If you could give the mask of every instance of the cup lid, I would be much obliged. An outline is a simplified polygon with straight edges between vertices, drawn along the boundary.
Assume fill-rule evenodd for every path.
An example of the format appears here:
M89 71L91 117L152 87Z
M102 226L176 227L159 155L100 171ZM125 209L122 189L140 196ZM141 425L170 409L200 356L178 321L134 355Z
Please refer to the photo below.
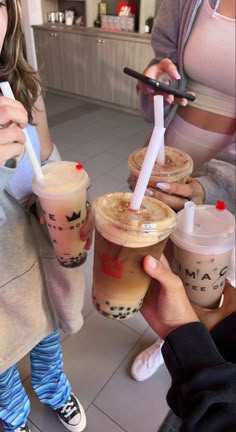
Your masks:
M183 226L184 216L184 210L181 210L177 215L177 228L171 235L171 240L178 246L189 251L207 253L211 252L218 253L228 250L234 247L235 241L235 217L226 209L220 209L213 205L198 205L195 207L193 231L190 233L186 233Z
M178 179L187 176L185 175L190 175L193 169L193 162L191 158L188 154L183 151L176 148L172 147L165 146L165 164L161 166L162 165L154 164L151 177L157 177L157 181L161 180L166 182L171 181L171 182L178 181ZM138 175L141 169L143 162L147 149L147 147L144 147L133 152L129 157L129 165L132 170Z
M93 208L95 216L96 227L103 232L103 236L109 240L119 244L124 244L124 237L126 243L129 243L130 247L140 247L140 243L145 244L153 244L167 237L175 227L176 223L176 214L169 206L162 202L151 197L145 196L142 202L140 210L134 211L130 209L130 205L133 194L128 192L116 192L103 195L97 198L93 203Z
M42 171L45 178L38 180L34 177L33 179L32 186L33 192L40 197L45 199L50 198L59 199L75 192L79 192L88 188L90 182L89 177L87 173L83 168L80 162L62 161L58 161L56 162L52 162L47 164L42 167Z

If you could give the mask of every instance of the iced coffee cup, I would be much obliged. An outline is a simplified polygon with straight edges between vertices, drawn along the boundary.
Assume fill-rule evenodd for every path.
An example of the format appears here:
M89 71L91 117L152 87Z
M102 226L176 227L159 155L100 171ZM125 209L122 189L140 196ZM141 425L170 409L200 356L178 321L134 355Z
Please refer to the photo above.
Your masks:
M84 248L85 242L81 240L79 232L86 219L86 201L87 189L89 185L89 178L87 174L83 169L82 165L72 162L61 161L48 164L42 167L43 179L38 180L34 177L32 187L34 192L39 198L42 210L47 226L50 237L59 262L62 266L71 268L79 266L85 262L87 254Z
M168 183L170 182L185 183L188 177L193 171L193 162L189 155L183 151L172 147L165 146L165 161L164 165L155 164L152 171L148 186L155 188L157 183ZM131 175L131 183L133 190L136 183L140 172L147 149L147 147L143 147L133 152L129 155L128 162L129 167Z
M130 205L133 194L118 192L103 195L96 199L93 205L96 225L92 297L94 306L98 312L108 318L122 320L132 317L140 308L150 283L150 278L142 268L142 259L149 254L159 259L169 236L176 224L176 215L170 207L158 200L148 197L144 197L140 210L132 212Z
M171 235L171 239L174 244L175 266L175 270L182 280L184 284L189 300L193 303L205 308L215 308L219 306L220 301L224 287L228 268L235 241L235 220L233 215L225 209L217 208L222 206L205 205L195 206L194 220L192 232L185 233L184 210L180 211L177 216L177 228Z

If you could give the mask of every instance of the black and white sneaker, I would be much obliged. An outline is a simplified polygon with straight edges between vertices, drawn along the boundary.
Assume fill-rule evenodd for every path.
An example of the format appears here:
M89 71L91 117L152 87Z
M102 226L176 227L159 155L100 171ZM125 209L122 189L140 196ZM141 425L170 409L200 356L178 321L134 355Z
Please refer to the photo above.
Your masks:
M72 432L81 432L85 429L86 425L86 418L84 410L81 404L74 394L72 392L67 403L65 404L60 408L56 410L56 412L60 421L64 426L66 429Z
M22 426L17 428L17 429L14 430L14 432L31 432L27 424L26 424Z

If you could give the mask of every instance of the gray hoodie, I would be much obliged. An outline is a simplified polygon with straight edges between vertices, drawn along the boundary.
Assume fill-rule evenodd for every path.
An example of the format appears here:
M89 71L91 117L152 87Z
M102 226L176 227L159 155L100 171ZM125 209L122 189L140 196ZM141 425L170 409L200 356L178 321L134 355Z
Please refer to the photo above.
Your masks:
M152 31L151 41L155 56L151 61L149 65L159 63L163 58L167 58L171 59L173 63L177 64L181 79L171 85L177 85L181 89L186 89L187 78L183 65L183 57L185 45L191 32L194 23L203 0L163 0L154 23ZM215 204L217 198L226 201L228 210L235 214L235 135L232 140L232 145L230 151L225 151L218 155L216 159L210 161L203 166L201 170L194 175L204 188L205 192L205 202L208 204ZM151 105L147 96L141 94L141 108L143 116L147 121L153 121L153 106ZM176 112L177 106L171 106L167 105L165 108L165 127L169 127L168 126ZM220 5L220 0L209 0L211 6L213 10L212 17Z
M56 329L60 328L66 333L72 333L78 330L83 322L81 311L83 303L85 284L83 267L68 269L64 268L58 263L46 231L32 212L23 207L5 191L10 177L15 170L0 166L0 372L4 371L26 355L37 343Z

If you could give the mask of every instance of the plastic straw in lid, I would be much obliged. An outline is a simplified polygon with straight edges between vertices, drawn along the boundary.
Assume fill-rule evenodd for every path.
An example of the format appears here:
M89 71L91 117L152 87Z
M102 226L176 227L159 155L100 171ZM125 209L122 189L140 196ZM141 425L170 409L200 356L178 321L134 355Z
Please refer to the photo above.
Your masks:
M35 153L30 139L27 131L24 127L23 131L26 137L25 146L26 151L36 177L38 180L42 179L44 177L39 163L38 161ZM12 99L16 99L15 98L10 85L9 82L5 81L7 82L0 82L0 86L3 96L8 97Z
M139 175L134 191L132 200L130 206L131 210L139 210L150 178L154 164L164 136L165 130L164 128L155 127L152 134L145 156L143 162Z
M183 219L182 223L183 223L182 227L182 231L188 234L191 234L193 231L194 224L195 208L195 203L192 201L187 201L184 206L183 215Z
M159 95L155 95L154 98L154 115L155 127L164 128L164 100L163 96ZM159 150L157 155L156 162L159 165L164 165L165 161L165 160L164 137L165 136L163 136Z

